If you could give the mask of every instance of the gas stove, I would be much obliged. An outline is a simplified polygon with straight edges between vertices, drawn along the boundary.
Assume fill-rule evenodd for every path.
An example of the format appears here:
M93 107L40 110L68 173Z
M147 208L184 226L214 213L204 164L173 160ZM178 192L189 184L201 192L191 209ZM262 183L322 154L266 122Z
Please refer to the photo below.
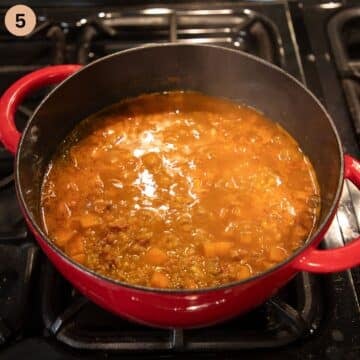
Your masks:
M103 310L75 291L71 286L51 265L39 249L24 222L17 204L12 172L13 157L0 147L0 359L68 359L123 358L238 357L258 359L358 359L360 355L360 269L324 276L301 273L269 301L247 314L218 325L201 329L156 329L128 322ZM122 2L103 1L78 1L76 7L63 0L60 7L54 2L29 1L37 16L37 26L31 35L17 39L0 26L0 93L24 74L47 65L67 63L86 64L100 57L124 49L148 43L175 42L215 44L249 52L281 67L303 82L323 103L333 117L347 152L359 158L360 111L360 9L349 1L337 2L305 1L249 1L204 3L184 1L175 4L159 1L153 4L138 2ZM322 244L325 248L341 246L359 235L360 195L351 183L346 183L337 215ZM19 109L16 120L18 128L22 128L49 89L42 89L25 100ZM0 8L1 18L12 2Z

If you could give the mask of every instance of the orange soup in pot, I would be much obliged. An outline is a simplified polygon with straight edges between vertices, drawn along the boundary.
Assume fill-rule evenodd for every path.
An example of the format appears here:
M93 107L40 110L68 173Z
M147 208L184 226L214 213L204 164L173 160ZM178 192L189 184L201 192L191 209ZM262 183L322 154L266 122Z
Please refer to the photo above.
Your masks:
M244 279L265 271L289 257L297 249L302 246L313 230L319 216L320 206L319 188L313 167L296 142L283 128L254 109L228 101L193 92L175 92L149 94L124 100L82 121L67 138L51 161L43 185L41 202L44 227L53 242L75 261L107 277L132 284L159 288L192 289L210 287Z

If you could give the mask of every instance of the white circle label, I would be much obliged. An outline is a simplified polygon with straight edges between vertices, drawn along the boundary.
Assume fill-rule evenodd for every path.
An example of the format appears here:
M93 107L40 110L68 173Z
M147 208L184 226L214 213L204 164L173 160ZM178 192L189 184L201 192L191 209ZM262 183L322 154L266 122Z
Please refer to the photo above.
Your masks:
M36 16L33 10L29 7L25 5L15 5L8 9L5 15L5 26L8 31L12 34L16 36L21 37L25 36L31 33L34 29L36 25Z

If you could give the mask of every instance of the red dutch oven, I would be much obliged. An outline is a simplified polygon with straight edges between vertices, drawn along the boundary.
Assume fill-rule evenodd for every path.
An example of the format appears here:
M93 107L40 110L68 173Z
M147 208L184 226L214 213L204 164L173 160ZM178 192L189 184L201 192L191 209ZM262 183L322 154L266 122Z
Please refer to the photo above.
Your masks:
M218 47L202 45L164 44L148 46L124 51L102 58L82 68L78 65L51 66L34 72L21 78L4 93L0 101L0 138L5 147L16 155L15 168L15 179L18 198L24 215L40 246L55 266L77 289L99 305L114 313L152 326L173 327L186 327L203 326L218 322L244 312L263 302L300 271L325 273L341 271L360 264L360 241L355 240L340 249L320 250L318 246L334 218L345 177L360 187L360 166L358 161L343 153L339 137L332 121L323 106L301 83L280 69L246 53ZM104 277L75 262L63 252L47 237L42 225L40 207L41 183L48 163L57 147L78 122L93 113L123 98L141 94L176 89L199 91L214 96L223 97L255 107L277 121L295 137L313 164L320 184L322 209L318 227L311 237L290 258L267 271L251 278L217 287L195 290L162 290L130 285ZM22 135L15 128L14 115L18 106L27 94L41 87L60 83L41 103L29 121Z

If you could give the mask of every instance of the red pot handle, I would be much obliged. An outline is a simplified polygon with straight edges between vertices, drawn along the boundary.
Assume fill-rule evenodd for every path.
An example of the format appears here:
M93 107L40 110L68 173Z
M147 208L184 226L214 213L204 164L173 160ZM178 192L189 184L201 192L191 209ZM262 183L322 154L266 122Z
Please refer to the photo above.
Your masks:
M308 252L294 263L295 266L298 270L321 273L327 273L343 271L352 267L360 265L360 236L343 247L325 250L320 250L314 249ZM344 177L354 183L358 189L360 187L360 162L348 155L345 155L344 160Z
M17 108L22 101L30 92L38 89L44 86L59 83L82 67L79 65L57 65L43 68L26 75L18 80L6 90L0 99L0 139L3 144L11 153L15 154L21 135L16 128L14 118Z

